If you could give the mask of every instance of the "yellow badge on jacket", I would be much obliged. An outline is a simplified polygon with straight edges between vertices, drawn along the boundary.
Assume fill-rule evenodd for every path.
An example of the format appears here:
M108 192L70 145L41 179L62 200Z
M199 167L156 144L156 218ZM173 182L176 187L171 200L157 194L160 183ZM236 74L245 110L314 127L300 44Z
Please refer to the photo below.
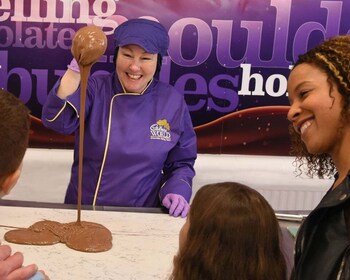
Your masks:
M165 141L171 141L170 125L166 119L162 119L164 120L158 120L154 125L153 123L150 127L150 134L151 134L150 138L153 139L157 139Z

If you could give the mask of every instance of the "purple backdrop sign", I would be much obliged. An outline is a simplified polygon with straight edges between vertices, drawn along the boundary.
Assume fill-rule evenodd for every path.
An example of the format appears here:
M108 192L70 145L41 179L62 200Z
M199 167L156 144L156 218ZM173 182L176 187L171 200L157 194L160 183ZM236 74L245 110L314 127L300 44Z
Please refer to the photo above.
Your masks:
M350 23L347 17L350 13L350 1L290 0L181 0L173 1L151 0L98 0L92 1L74 0L1 0L0 6L0 86L17 95L31 110L34 119L31 146L61 146L72 139L53 134L40 127L41 108L51 87L64 72L72 57L70 50L71 40L78 29L87 25L95 25L102 28L108 39L108 48L101 60L93 66L92 73L113 70L113 57L114 45L113 30L121 23L130 18L143 17L154 19L162 23L168 31L170 38L169 55L163 59L161 79L175 86L185 96L197 134L199 152L288 155L289 145L286 116L288 102L286 89L288 73L297 56L326 38L349 33Z

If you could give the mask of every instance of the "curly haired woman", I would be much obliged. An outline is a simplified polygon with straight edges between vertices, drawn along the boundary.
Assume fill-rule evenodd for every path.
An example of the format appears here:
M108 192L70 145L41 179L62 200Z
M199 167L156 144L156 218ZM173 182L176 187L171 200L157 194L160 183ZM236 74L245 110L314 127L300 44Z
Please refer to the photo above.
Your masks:
M288 81L288 90L291 107L288 113L288 118L292 123L290 131L292 136L293 153L296 157L297 169L301 172L306 169L307 174L321 177L334 175L334 183L318 205L309 215L303 223L298 233L295 252L295 263L292 279L350 279L350 207L350 139L350 36L339 35L324 42L300 56L290 74Z

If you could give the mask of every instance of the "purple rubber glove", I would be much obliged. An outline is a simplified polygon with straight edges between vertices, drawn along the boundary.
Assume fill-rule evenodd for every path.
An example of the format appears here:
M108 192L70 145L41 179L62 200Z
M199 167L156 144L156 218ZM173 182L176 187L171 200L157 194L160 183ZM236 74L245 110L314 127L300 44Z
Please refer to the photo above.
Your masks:
M80 73L80 69L78 64L75 58L74 57L68 66L67 64L67 68L68 68L73 71Z
M177 218L180 214L183 219L187 216L190 207L188 203L184 197L180 195L171 193L165 196L162 202L162 203L165 207L169 209L169 214Z

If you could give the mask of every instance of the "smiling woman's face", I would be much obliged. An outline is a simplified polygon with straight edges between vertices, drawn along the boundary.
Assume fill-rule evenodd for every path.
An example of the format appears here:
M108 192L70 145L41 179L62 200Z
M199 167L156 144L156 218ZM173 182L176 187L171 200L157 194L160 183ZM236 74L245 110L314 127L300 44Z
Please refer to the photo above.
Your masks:
M155 73L157 65L157 54L148 53L142 48L137 45L128 45L123 47L120 47L117 55L116 72L118 77L125 89L129 93L141 93L146 87L149 82L153 77Z
M326 153L333 154L341 141L340 137L342 137L338 129L341 125L342 97L334 83L331 86L327 76L323 71L314 65L306 63L304 63L295 67L291 72L288 81L288 89L289 99L291 106L288 114L288 118L292 123L295 130L299 133L302 140L305 144L309 153L315 154Z

